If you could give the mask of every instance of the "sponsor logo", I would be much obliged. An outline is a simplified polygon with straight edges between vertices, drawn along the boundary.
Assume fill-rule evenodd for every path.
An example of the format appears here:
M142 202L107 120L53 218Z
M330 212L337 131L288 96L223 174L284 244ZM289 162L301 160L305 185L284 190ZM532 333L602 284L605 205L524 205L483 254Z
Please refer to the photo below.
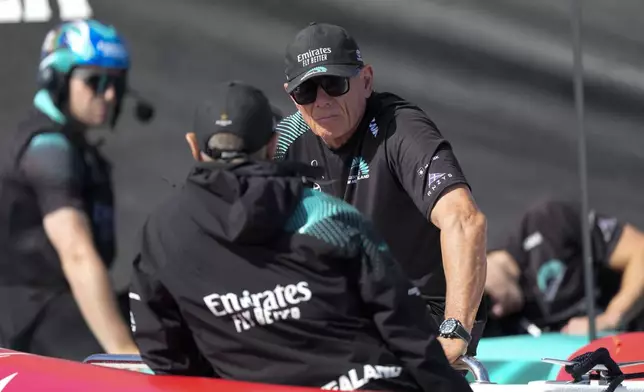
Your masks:
M88 25L83 23L76 23L75 26L76 28L68 30L66 34L67 42L70 48L75 52L86 58L91 58L94 54L94 50L92 45L88 45L88 42L90 42L90 30Z
M331 47L321 47L319 48L306 51L308 52L301 53L297 55L297 60L303 67L323 61L327 61L327 55L332 53Z
M408 295L411 296L419 296L421 295L420 291L418 287L414 287L408 290Z
M130 317L130 324L131 330L134 334L136 331L136 323L133 311L129 311ZM140 301L141 301L140 295L132 292L129 292L129 298L133 300Z
M141 299L140 295L132 292L129 292L129 298L134 300L141 301Z
M369 178L369 167L362 157L355 157L352 162L348 178L347 184L353 184L361 180Z
M438 183L445 177L446 173L433 173L428 175L428 186L430 186L435 183Z
M356 60L362 62L363 60L363 58L362 58L360 50L358 50L360 49L356 50Z
M524 239L523 244L523 248L526 252L531 250L540 245L543 241L543 237L541 233L537 231L533 233Z
M122 44L102 41L97 42L97 48L104 56L118 58L127 58L127 52L125 48Z
M427 196L431 196L438 188L442 184L448 179L453 177L452 173L429 173L427 182L428 190L426 194Z
M0 391L4 391L7 385L16 377L18 373L16 372L0 380Z
M557 259L551 259L542 265L537 272L537 282L539 290L544 294L545 301L549 303L553 301L563 280L566 271L566 267L563 262Z
M232 317L237 333L241 333L257 326L269 325L282 320L300 318L301 312L297 305L308 301L313 297L306 281L296 283L283 286L278 285L273 289L255 293L245 290L239 295L235 293L218 294L214 293L204 297L204 301L209 310L217 317Z
M371 133L372 133L374 137L377 137L379 130L378 126L375 120L375 118L373 118L369 124L369 129Z
M327 68L322 66L320 66L312 69L305 73L301 78L301 80L306 79L306 78L316 74L322 73L326 73L327 72Z
M427 170L429 166L429 164L425 164L425 165L421 167L417 170L417 174L422 177L425 173Z
M383 366L366 364L360 369L352 369L348 371L346 375L342 375L336 380L330 382L321 387L322 390L337 390L350 391L359 389L372 380L395 378L399 376L402 371L402 367L394 366Z
M222 113L219 120L216 120L215 123L220 126L224 127L232 124L232 123L231 119L230 121L227 114L226 113Z
M134 314L131 310L130 313L130 322L131 332L134 333L135 333L137 329L136 326L136 322L134 316Z
M617 226L617 218L597 218L597 225L600 229L602 233L604 241L608 243L611 239Z
M439 185L441 185L447 178L451 178L454 176L450 173L429 173L427 180L427 188L428 186L427 196L432 196L433 192L437 190ZM432 162L439 159L439 155L435 155L431 158L431 162L424 165L420 167L417 171L418 176L422 177L426 175Z

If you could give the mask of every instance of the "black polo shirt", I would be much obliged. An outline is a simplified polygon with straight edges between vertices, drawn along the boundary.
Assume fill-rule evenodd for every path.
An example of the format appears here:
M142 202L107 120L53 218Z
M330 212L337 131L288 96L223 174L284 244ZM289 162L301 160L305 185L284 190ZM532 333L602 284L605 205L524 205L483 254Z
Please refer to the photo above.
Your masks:
M547 330L559 330L572 317L586 314L584 279L584 266L581 225L581 208L579 204L565 201L550 200L532 207L522 216L518 230L511 234L502 248L507 250L517 262L521 272L520 285L523 289L525 304L522 315L541 328ZM621 274L609 268L610 259L623 231L624 224L614 217L600 214L590 210L589 222L596 294L599 310L604 309L620 288Z
M275 160L294 160L322 166L325 172L323 180L316 184L316 188L340 198L353 205L370 219L389 245L395 257L403 266L406 272L430 303L442 313L444 308L446 286L442 261L439 229L429 221L430 212L442 194L450 185L468 184L449 142L441 135L437 127L420 108L391 93L373 93L368 102L365 114L357 130L348 142L338 149L332 149L311 131L299 112L284 119L276 126L279 134L275 156Z

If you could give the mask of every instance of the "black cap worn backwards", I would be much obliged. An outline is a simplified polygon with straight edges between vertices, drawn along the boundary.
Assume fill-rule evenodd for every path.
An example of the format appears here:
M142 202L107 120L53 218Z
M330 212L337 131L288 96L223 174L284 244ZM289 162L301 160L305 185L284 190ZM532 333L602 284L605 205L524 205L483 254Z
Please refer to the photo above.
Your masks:
M197 108L193 129L196 135L201 149L205 152L209 151L208 143L212 136L219 133L229 133L240 137L244 143L243 148L240 152L250 154L257 151L268 143L273 134L274 122L274 111L269 101L262 91L245 83L236 81L230 81L217 86L213 99L203 103Z
M339 26L314 22L299 32L293 41L287 47L285 61L285 71L287 83L287 92L290 93L303 82L312 77L326 75L349 77L355 76L358 70L364 65L359 48L355 40L348 34L346 30Z

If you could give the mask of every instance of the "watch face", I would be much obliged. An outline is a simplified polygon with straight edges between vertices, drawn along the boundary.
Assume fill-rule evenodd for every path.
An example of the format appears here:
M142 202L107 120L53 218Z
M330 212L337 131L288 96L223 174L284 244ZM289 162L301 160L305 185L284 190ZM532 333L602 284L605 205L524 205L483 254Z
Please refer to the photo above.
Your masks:
M457 323L455 320L451 319L447 319L441 324L440 329L440 333L446 334L450 334L455 332L457 328Z

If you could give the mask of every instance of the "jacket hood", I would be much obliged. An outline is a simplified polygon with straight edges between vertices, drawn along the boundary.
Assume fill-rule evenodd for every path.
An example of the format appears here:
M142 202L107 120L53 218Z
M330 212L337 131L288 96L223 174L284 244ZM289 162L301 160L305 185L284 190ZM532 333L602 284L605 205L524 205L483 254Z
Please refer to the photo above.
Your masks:
M184 190L184 208L190 217L204 233L221 241L259 245L270 241L283 232L286 223L301 199L302 189L313 186L313 180L320 177L322 173L321 168L294 162L247 162L235 164L226 164L211 162L197 163L189 174Z

